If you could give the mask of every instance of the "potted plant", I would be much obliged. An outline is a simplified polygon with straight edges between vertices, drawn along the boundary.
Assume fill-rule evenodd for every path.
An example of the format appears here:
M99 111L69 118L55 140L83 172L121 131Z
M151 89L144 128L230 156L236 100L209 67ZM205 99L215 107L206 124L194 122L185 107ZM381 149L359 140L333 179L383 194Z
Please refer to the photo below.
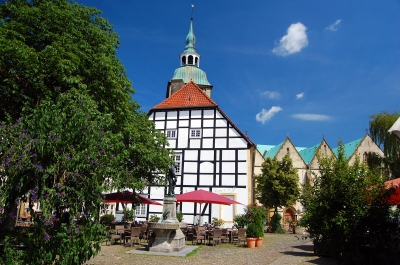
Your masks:
M214 218L213 216L212 221L213 226L218 228L219 227L220 227L224 225L224 221L223 219L219 219L215 217Z
M245 214L237 214L239 215L235 215L234 220L234 228L239 229L239 228L243 228L247 225L247 221L246 216Z
M253 248L255 247L258 236L258 235L256 226L257 225L251 222L247 225L246 232L246 239L247 247L249 248Z
M160 218L160 217L154 214L150 216L149 221L152 222L159 222Z
M181 221L182 223L183 217L183 213L181 211L177 211L176 213L176 217L180 223Z
M260 247L262 244L262 240L264 236L264 221L266 218L268 213L265 207L252 204L254 205L248 205L245 211L245 215L247 220L247 224L246 237L249 238L256 238L255 246Z

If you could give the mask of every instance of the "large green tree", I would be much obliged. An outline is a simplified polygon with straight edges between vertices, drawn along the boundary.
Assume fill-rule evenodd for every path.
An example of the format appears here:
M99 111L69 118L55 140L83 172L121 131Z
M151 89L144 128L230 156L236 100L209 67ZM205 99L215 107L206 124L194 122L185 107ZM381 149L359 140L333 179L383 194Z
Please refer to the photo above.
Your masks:
M392 190L386 190L384 186L384 179L378 170L372 170L358 159L350 167L345 156L343 144L339 143L338 158L332 157L319 157L320 169L320 175L314 175L313 185L304 184L300 200L306 210L300 222L302 226L306 227L314 243L315 252L320 255L330 255L345 264L392 264L390 260L390 245L399 234L399 226L397 221L398 211L391 211L391 206L385 203L386 196L390 196Z
M278 212L278 208L283 206L288 207L292 206L296 201L300 193L300 189L299 184L297 170L293 166L290 156L287 153L280 162L275 158L268 158L262 163L261 174L256 176L256 195L258 200L267 208L274 208L275 214Z
M139 111L139 105L131 99L134 92L116 53L119 44L118 37L107 20L101 17L98 10L65 0L9 0L0 4L0 158L2 169L0 173L0 206L6 214L2 227L12 226L16 213L16 206L20 200L28 200L34 224L23 239L29 249L15 256L11 248L6 248L5 263L36 264L81 264L98 251L104 228L97 223L99 210L102 205L102 193L114 189L130 188L140 190L147 185L164 181L157 174L166 170L170 162L168 151L164 148L167 143L164 135L155 129L154 124L148 120L146 113ZM32 203L40 201L44 213L39 217L32 209ZM62 207L70 212L69 220L62 220L61 211ZM76 224L72 222L75 213L82 213L81 223Z
M371 136L376 143L383 149L385 157L381 158L373 156L371 156L371 162L375 161L382 162L387 170L388 178L396 178L400 177L400 140L395 136L387 132L400 116L397 111L390 113L386 111L382 111L381 113L371 115L370 117L369 128Z

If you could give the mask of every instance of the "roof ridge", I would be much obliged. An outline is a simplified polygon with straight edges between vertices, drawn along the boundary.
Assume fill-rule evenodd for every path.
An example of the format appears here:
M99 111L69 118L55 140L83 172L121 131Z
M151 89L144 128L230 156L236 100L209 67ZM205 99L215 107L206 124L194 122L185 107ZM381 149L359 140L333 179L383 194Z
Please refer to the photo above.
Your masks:
M166 108L187 107L210 106L218 106L195 82L192 80L186 84L179 89L169 97L157 105L152 108L154 109Z

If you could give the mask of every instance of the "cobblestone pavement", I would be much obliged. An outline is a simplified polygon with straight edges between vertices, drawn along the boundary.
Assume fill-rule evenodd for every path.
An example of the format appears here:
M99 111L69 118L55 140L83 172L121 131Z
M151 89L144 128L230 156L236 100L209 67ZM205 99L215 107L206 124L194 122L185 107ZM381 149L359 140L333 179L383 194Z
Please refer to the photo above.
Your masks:
M255 264L292 264L309 264L332 265L336 263L328 258L315 256L313 252L313 245L310 239L305 240L300 237L293 234L265 234L262 247L250 249L246 247L229 244L223 244L215 246L202 246L185 257L161 256L125 253L136 248L125 247L120 245L102 246L102 250L97 256L85 264L89 265L100 265L111 264L115 265L138 264L207 264ZM186 243L191 246L191 241Z

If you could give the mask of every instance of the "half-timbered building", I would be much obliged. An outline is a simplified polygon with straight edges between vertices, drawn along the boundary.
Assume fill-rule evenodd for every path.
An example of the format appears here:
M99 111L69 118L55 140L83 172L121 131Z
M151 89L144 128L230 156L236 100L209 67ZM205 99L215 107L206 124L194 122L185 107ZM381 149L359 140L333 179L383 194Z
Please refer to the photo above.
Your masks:
M199 220L200 210L200 204L183 202L178 206L184 217L184 221L188 223L210 223L213 216L225 220L225 226L232 226L234 214L243 213L243 207L250 203L251 197L251 180L253 166L251 156L254 145L240 130L211 98L211 92L212 86L208 81L204 71L199 68L200 62L200 55L196 52L193 28L193 21L191 21L184 52L180 54L180 67L176 69L173 78L168 82L166 95L166 99L152 108L148 113L149 119L155 123L155 127L164 132L169 143L168 149L173 150L177 180L175 195L199 189L210 191L238 201L244 205L201 205L201 220ZM165 193L164 187L151 186L148 191L152 199L162 199ZM149 212L147 216L153 214L161 214L155 207L149 206Z

